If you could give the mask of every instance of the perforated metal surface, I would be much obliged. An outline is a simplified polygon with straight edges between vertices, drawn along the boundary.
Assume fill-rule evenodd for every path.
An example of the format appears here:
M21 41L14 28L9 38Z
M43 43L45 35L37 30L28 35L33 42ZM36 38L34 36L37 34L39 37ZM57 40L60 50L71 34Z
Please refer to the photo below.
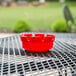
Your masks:
M43 53L32 53L28 52L23 49L22 50L21 41L19 35L14 36L0 39L0 76L76 76L76 45L72 45L71 43L73 42L71 41L75 39L76 39L76 34L63 34L65 35L61 34L58 34L54 33L56 36L56 41L55 41L53 49L52 48L49 52ZM68 39L68 42L71 44L66 43L67 40L65 39ZM62 37L64 42L60 41L57 40L62 40ZM70 38L71 40L69 40Z

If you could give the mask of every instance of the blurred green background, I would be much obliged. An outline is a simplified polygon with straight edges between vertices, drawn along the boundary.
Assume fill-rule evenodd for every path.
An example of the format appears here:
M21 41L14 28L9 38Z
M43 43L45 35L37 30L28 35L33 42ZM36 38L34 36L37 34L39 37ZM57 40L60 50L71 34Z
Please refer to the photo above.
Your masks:
M17 21L22 19L23 20L27 21L30 27L31 27L31 31L42 31L40 30L45 31L47 31L45 30L50 31L50 27L54 21L58 20L59 19L63 19L64 17L63 16L62 7L64 3L57 2L49 2L49 5L48 6L44 6L30 7L13 7L15 8L11 7L3 8L4 7L0 8L0 29L5 29L3 28L13 30L13 27ZM66 3L69 7L71 11L74 18L76 17L76 2L74 1L70 2L70 1L66 2L65 1L65 5Z

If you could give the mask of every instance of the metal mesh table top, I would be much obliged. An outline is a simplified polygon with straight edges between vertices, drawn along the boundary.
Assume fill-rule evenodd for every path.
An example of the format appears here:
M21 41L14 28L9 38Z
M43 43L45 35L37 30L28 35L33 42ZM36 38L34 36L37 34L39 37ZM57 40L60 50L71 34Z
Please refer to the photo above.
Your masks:
M72 45L72 40L76 39L76 34L60 34L52 33L56 35L56 41L55 39L53 50L52 48L49 52L43 53L33 53L25 51L22 47L20 38L19 36L20 34L13 36L5 38L1 38L0 41L0 76L72 76L76 75L76 45ZM69 41L70 44L68 44ZM63 38L63 42L62 40ZM68 41L66 40L68 39ZM67 44L66 42L67 41Z

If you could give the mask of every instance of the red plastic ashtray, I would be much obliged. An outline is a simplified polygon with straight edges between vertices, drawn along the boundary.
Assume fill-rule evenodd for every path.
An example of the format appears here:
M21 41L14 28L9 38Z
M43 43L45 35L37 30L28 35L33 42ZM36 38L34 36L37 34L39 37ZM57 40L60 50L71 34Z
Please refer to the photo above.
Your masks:
M34 34L34 36L31 34L24 34L20 35L20 36L22 43L22 47L28 51L31 52L45 52L52 48L53 48L53 43L55 39L55 36L50 34L47 34L46 36L43 34Z

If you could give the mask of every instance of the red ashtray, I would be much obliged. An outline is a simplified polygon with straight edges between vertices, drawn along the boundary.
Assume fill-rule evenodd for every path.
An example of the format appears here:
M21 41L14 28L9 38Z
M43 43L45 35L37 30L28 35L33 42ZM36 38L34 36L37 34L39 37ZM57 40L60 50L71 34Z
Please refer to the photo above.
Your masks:
M22 47L28 51L31 52L45 52L52 48L53 48L53 43L55 39L55 36L50 34L47 34L45 37L44 34L34 34L34 36L31 34L23 34L21 35L20 36L22 43Z

